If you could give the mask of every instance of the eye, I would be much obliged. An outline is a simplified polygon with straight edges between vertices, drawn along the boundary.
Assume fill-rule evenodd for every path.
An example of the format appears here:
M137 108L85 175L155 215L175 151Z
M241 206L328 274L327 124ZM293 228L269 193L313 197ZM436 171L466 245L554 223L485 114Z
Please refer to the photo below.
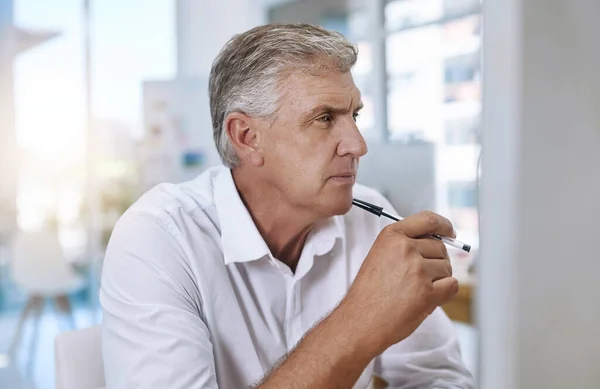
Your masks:
M330 114L326 114L322 116L318 118L317 117L317 121L325 123L331 122L332 120L332 118Z
M353 118L355 122L356 122L358 118L358 117L361 115L357 112L353 114Z

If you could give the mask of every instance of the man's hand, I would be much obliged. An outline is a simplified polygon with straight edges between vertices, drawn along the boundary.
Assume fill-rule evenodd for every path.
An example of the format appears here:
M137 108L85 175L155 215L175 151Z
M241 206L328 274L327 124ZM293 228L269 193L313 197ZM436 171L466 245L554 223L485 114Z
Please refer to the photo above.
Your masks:
M452 269L444 243L431 237L434 234L450 237L455 237L452 225L448 220L432 212L422 212L390 225L381 231L363 264L348 294L340 306L365 325L357 330L366 332L369 345L374 347L374 354L381 353L388 347L408 337L436 307L445 303L454 297L458 290L458 283L452 276Z
M436 307L450 300L458 292L458 283L452 276L452 272L446 248L441 241L431 238L432 233L454 238L453 225L446 219L431 212L423 212L388 226L379 234L347 295L336 309L308 333L286 360L259 385L257 389L286 388L351 388L369 362L390 346L408 337Z

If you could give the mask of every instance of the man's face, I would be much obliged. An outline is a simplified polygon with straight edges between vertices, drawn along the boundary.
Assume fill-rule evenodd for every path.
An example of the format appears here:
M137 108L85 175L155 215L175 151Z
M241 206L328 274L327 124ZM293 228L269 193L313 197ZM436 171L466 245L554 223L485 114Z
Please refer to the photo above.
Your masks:
M367 146L356 125L356 117L362 105L360 92L355 85L350 73L333 72L329 74L317 76L298 73L291 74L283 85L285 92L274 122L263 127L261 141L263 145L264 159L263 171L270 186L276 189L284 200L293 206L305 209L321 217L326 217L345 213L351 208L352 188L355 182L359 158L367 153Z

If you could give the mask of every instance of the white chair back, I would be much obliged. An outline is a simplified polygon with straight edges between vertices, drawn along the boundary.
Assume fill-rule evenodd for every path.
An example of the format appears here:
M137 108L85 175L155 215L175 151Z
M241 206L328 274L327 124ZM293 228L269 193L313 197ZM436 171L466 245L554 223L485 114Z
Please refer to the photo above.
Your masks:
M49 295L56 295L67 294L76 290L82 286L82 279L65 260L57 234L49 231L29 232L20 231L16 234L13 243L11 270L14 282L30 294Z
M58 335L55 342L55 359L56 389L97 389L105 386L104 371L101 348L101 326L96 326L76 331L65 332Z

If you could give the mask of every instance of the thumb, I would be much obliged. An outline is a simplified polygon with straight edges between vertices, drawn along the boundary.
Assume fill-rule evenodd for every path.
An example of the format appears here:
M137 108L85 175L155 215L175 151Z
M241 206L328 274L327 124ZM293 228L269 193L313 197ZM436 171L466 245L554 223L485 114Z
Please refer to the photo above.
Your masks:
M453 299L459 290L459 286L458 282L455 278L451 277L446 277L433 282L433 297L434 303L438 306L442 305L448 302Z

